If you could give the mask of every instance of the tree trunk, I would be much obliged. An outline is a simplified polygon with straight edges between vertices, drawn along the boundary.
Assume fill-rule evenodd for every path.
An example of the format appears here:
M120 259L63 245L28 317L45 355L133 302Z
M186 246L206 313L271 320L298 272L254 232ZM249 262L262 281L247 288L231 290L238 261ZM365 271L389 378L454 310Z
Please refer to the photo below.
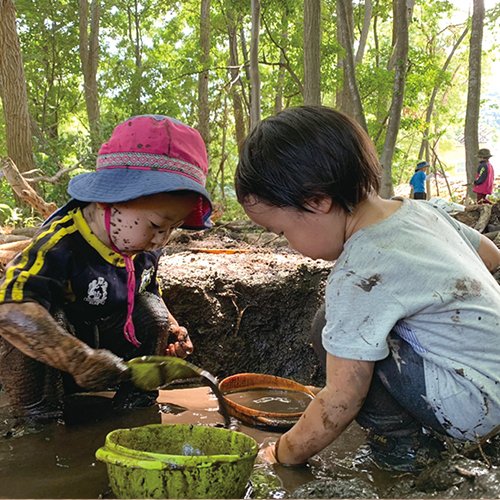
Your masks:
M466 168L467 178L467 197L473 197L473 183L478 163L477 154L479 146L478 128L481 90L481 60L483 32L485 11L484 4L484 0L474 0L473 5L472 27L471 31L469 55L469 72L467 102L464 135Z
M321 74L321 60L320 56L321 34L321 4L320 0L304 0L304 98L304 104L309 105L321 105L321 88L320 84Z
M251 129L260 121L261 117L260 101L261 97L260 88L260 76L258 55L259 51L260 14L260 0L251 0L252 23L251 30L250 57L250 79L251 85L250 108L250 127Z
M246 131L244 111L242 100L242 90L243 88L240 75L238 52L237 25L232 14L228 13L227 21L228 25L229 51L229 57L230 91L233 104L235 127L235 132L238 151L239 153L246 135Z
M135 115L141 113L142 107L141 101L142 87L143 62L142 59L142 44L141 23L138 0L134 0L133 12L130 7L127 7L128 21L128 34L130 42L133 48L135 65L133 78L130 86L132 113Z
M381 158L382 170L381 197L388 198L393 195L392 172L392 163L401 117L406 79L407 63L409 45L408 26L409 22L407 0L394 0L393 4L394 34L395 40L393 41L394 51L394 56L392 59L394 66L394 75L393 92L387 129Z
M276 114L282 110L284 106L283 101L283 92L285 81L285 76L286 54L288 43L288 29L289 9L285 7L285 11L282 19L281 30L280 57L280 63L277 80L276 91L274 103L274 113Z
M344 50L345 56L343 61L344 77L344 89L342 103L342 109L351 116L367 131L367 126L355 74L355 68L353 50L353 33L351 28L353 24L352 15L352 5L351 0L337 0L337 9L338 19L337 28L340 32L340 39Z
M428 106L427 107L425 120L426 126L423 135L423 137L419 153L419 158L425 158L429 162L429 139L428 141L431 120L434 108L435 100L440 89L442 82L438 81L435 85L432 91ZM468 26L466 26L464 30L453 46L441 70L441 74L444 74L447 70L450 63L456 51L468 32Z
M363 24L357 49L355 57L355 65L361 64L364 54L367 40L370 28L371 21L373 10L373 5L371 0L365 0L364 5L364 15Z
M33 140L31 130L31 123L28 106L28 101L24 70L19 40L16 29L16 15L14 3L10 0L0 0L0 84L6 133L7 154L17 166L19 170L23 172L35 169L35 164L33 156Z
M89 5L88 0L79 0L79 12L80 18L79 25L80 29L79 34L79 45L80 57L84 81L84 93L90 132L92 151L96 154L101 144L100 123L100 114L99 99L97 83L97 71L99 59L99 35L100 13L100 0L92 0L90 10L90 38L89 35Z
M210 139L209 128L209 95L208 88L209 74L208 70L210 59L210 0L201 0L200 30L200 62L202 70L199 74L198 81L198 99L199 103L198 124L198 129L208 148Z

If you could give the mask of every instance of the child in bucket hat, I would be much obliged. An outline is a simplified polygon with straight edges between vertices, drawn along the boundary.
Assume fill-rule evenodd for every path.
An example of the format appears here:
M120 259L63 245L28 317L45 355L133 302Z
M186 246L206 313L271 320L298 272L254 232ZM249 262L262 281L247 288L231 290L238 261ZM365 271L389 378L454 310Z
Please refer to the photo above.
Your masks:
M117 126L109 139L99 150L96 171L75 176L67 186L72 199L45 222L29 246L11 262L0 285L0 379L10 399L14 416L42 419L61 416L63 394L85 390L105 389L120 384L113 403L119 407L146 406L155 402L157 393L143 393L133 389L124 360L143 355L162 354L184 357L192 352L193 347L186 330L178 324L163 302L156 278L159 256L174 228L201 229L210 227L211 201L205 186L208 170L206 149L199 132L177 120L162 115L143 115L130 118ZM63 383L46 384L49 379Z
M427 196L425 183L427 178L427 170L429 167L429 163L426 161L419 161L416 166L415 171L409 183L412 189L412 199L421 199L425 200Z
M475 177L473 190L476 194L478 204L479 203L489 203L487 196L493 194L494 182L494 168L489 160L492 156L489 149L481 148L478 152L477 156L479 160L479 163Z

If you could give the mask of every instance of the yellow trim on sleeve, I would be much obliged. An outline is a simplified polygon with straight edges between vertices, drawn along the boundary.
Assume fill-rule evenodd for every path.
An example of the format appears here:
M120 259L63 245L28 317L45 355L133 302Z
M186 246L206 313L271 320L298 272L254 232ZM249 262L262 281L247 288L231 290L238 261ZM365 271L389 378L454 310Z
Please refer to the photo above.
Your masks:
M58 226L67 222L67 221L72 219L73 214L71 213L53 222L48 228L48 229L42 232L34 238L32 242L23 250L22 257L18 264L8 267L6 271L4 283L0 285L0 302L4 302L7 289L14 279L14 274L16 270L21 269L27 265L30 257L30 252L35 245L37 243L51 233L55 232Z

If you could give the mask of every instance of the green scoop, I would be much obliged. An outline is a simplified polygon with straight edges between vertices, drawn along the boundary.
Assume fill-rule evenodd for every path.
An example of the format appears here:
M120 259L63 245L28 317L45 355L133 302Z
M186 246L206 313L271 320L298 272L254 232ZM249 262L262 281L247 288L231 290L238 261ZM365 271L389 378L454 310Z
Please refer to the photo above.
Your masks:
M217 379L207 371L180 358L171 356L143 356L129 360L127 363L131 373L131 379L135 386L144 391L150 391L160 389L172 384L181 383L191 384L195 382L200 382L200 379L206 379L210 385L217 385Z

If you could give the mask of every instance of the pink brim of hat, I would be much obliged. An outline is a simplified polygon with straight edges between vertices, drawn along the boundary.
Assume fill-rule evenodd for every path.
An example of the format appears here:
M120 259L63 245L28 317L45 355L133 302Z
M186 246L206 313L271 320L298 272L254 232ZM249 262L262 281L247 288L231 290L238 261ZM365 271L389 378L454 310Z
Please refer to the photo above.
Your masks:
M129 201L144 196L179 191L190 191L200 194L198 205L181 227L185 229L209 229L212 225L209 219L212 211L212 207L209 194L204 187L194 180L186 176L163 171L124 169L107 169L79 175L71 179L68 186L68 193L75 199L86 202L117 203Z

